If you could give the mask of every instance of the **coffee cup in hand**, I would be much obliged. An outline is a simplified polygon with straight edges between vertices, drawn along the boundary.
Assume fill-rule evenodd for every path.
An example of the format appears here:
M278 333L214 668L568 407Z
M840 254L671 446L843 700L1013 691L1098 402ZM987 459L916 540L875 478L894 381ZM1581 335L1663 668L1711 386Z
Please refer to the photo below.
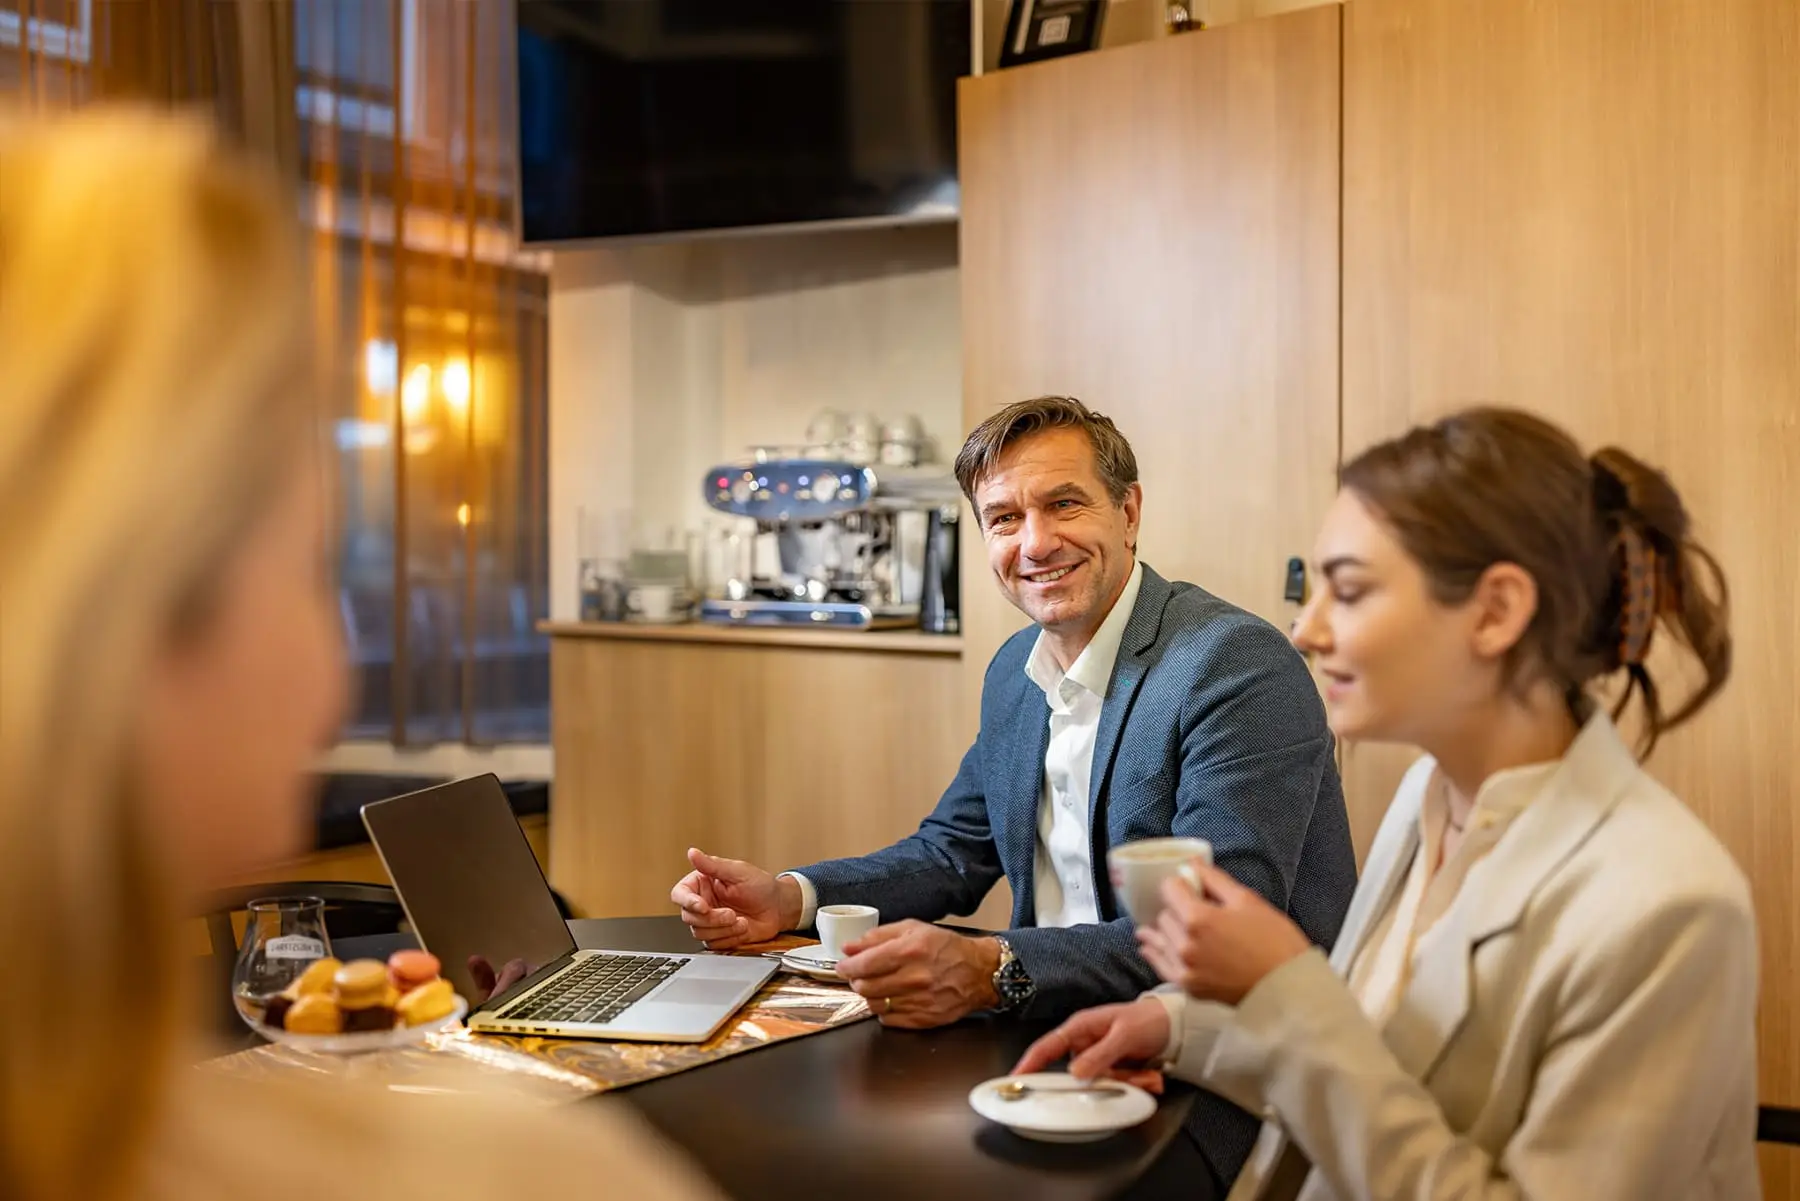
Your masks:
M845 958L845 946L864 936L879 924L879 911L873 907L853 904L821 906L816 912L816 927L824 952L833 959Z
M1187 837L1162 837L1121 844L1110 849L1107 858L1110 881L1121 906L1138 927L1154 924L1165 905L1161 892L1163 882L1178 875L1199 892L1202 883L1190 863L1197 858L1212 863L1212 844L1202 839Z

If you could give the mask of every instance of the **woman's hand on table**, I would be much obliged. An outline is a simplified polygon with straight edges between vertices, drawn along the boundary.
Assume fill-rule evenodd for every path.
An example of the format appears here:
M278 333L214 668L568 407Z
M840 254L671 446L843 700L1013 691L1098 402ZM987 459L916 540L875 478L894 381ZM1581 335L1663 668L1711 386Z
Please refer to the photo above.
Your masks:
M1031 1045L1012 1070L1015 1076L1038 1072L1067 1057L1072 1059L1068 1071L1079 1079L1090 1080L1105 1077L1128 1082L1156 1094L1163 1090L1163 1076L1155 1067L1170 1039L1171 1027L1168 1008L1154 996L1146 996L1129 1003L1105 1005L1081 1011Z
M1240 884L1226 872L1201 860L1194 861L1205 895L1176 875L1163 883L1162 892L1166 905L1155 923L1137 930L1137 939L1147 962L1169 983L1178 984L1192 997L1235 1005L1266 976L1312 947L1309 938L1292 920L1255 891Z

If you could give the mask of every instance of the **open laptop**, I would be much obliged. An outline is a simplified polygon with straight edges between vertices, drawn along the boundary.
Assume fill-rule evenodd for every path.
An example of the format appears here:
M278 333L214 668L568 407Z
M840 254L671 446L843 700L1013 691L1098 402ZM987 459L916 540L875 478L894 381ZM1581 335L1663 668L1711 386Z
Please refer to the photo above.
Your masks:
M578 949L496 776L487 774L364 805L361 816L422 945L440 959L443 974L474 1006L466 1025L481 1032L664 1042L702 1042L720 1028L775 971L775 964L765 959L706 954L687 955ZM471 956L483 956L497 971L516 958L530 969L521 982L482 1002L468 963Z

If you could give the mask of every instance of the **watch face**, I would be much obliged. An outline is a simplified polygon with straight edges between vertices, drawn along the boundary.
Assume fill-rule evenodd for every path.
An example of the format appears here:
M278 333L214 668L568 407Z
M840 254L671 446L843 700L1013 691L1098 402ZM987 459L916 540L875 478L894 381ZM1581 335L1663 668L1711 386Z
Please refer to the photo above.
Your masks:
M1035 993L1035 986L1021 962L1004 939L999 939L1002 953L1001 965L994 978L994 987L1001 1000L1001 1012L1014 1009L1030 1000Z

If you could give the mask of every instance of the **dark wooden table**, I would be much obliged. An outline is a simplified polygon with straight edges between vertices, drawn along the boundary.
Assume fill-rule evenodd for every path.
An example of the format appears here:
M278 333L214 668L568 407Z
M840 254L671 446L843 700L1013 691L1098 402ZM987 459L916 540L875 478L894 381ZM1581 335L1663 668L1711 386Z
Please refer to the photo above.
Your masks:
M1027 1141L983 1119L970 1108L966 1094L980 1081L1006 1073L1029 1042L1049 1026L997 1019L973 1019L942 1030L923 1032L889 1030L872 1020L791 1041L598 1097L591 1104L630 1106L693 1157L728 1193L742 1201L797 1201L991 1198L995 1201L1086 1201L1126 1194L1173 1139L1192 1105L1192 1093L1175 1085L1150 1121L1097 1144L1057 1145ZM692 951L695 946L677 917L572 920L570 928L579 946L613 950ZM411 940L397 937L335 940L334 951L343 957L384 956Z

